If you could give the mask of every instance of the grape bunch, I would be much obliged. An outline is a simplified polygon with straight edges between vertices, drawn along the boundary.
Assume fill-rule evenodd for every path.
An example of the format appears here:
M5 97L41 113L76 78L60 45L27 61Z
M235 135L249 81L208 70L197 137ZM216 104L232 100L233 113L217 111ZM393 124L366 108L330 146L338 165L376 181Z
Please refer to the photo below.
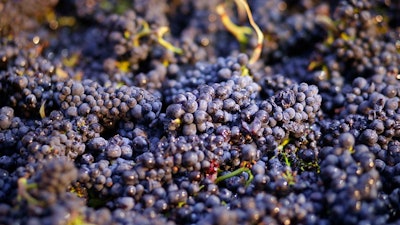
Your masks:
M100 225L129 224L173 225L264 224L275 225L304 224L308 225L363 224L400 224L400 79L399 4L395 1L372 0L308 1L273 0L267 1L227 0L203 1L140 0L49 1L35 0L33 8L25 1L2 1L0 5L0 224L59 225L95 224Z

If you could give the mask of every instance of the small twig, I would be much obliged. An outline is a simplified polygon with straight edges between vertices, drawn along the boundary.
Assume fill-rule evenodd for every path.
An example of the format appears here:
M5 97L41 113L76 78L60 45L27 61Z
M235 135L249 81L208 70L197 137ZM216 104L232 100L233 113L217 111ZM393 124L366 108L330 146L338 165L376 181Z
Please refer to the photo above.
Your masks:
M39 109L39 112L40 116L42 119L46 117L45 112L45 106L46 100L44 100L41 105Z
M156 35L157 33L157 41L164 47L169 50L170 50L175 53L179 54L183 54L183 50L177 47L176 47L169 42L163 39L163 35L170 30L169 29L169 28L165 26L163 26L158 29L157 30Z
M133 41L133 46L137 47L138 46L140 45L139 40L143 37L151 34L151 29L150 31L149 24L145 21L143 21L142 24L142 29L134 36Z
M235 0L235 2L239 8L243 6L247 14L249 21L251 25L255 31L257 36L257 46L256 46L252 55L249 61L249 64L252 64L256 62L259 58L261 54L262 50L262 46L264 38L264 36L261 30L257 24L255 22L253 18L251 10L246 0Z
M248 174L249 176L248 180L247 180L245 185L248 186L250 184L254 177L253 176L250 169L246 167L242 167L237 169L236 170L226 174L219 177L215 180L215 184L216 184L222 181L238 175L239 175L244 172Z
M248 39L245 34L250 35L252 32L251 28L245 26L239 26L233 23L227 14L225 10L225 5L226 4L222 3L216 7L216 11L220 17L223 24L228 31L233 34L240 44L247 44L248 40Z
M37 184L35 183L28 184L28 180L24 177L18 179L18 196L17 198L20 202L23 198L24 199L29 203L35 205L44 206L42 205L44 204L37 200L28 193L28 190L33 188L37 188Z

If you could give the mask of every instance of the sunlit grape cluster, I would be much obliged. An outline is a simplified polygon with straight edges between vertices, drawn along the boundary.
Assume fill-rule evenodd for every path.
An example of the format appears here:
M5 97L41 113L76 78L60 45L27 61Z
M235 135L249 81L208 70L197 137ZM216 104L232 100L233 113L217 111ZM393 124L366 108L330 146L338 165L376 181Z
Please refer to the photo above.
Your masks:
M117 224L182 225L262 224L271 225L303 224L308 225L370 224L375 225L400 224L400 210L400 6L396 1L380 0L301 1L285 0L216 0L212 1L140 0L71 0L33 1L0 1L0 224L53 225L113 225Z

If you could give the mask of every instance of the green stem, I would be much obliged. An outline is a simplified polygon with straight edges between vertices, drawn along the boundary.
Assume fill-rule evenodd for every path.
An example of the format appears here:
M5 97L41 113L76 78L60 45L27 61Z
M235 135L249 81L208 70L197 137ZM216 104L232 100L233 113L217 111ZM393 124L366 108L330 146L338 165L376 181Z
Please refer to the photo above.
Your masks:
M288 157L287 157L286 153L282 153L282 155L285 161L285 164L289 167L291 167L291 164Z
M250 169L245 167L241 167L232 172L228 173L217 178L215 181L216 184L222 181L238 175L239 175L244 172L248 174L249 176L248 180L246 182L246 186L248 186L250 184L254 177L252 174Z
M287 138L283 140L281 144L277 147L280 153L283 157L286 164L286 165L290 167L291 165L290 161L289 160L289 159L284 151L284 148L289 144L290 140L290 138Z
M140 30L134 37L133 40L133 46L137 47L138 46L140 45L139 40L143 37L151 34L151 32L149 24L145 21L143 21L142 26L141 32Z
M257 46L256 46L250 59L249 62L250 65L255 63L259 58L261 54L262 50L263 41L264 39L264 35L260 28L259 27L255 22L253 18L252 12L246 0L235 0L235 2L238 8L243 8L247 15L250 25L252 26L256 33L257 37Z
M223 24L229 32L231 32L239 42L242 45L246 45L248 42L248 37L245 35L249 35L252 34L252 30L250 27L244 26L239 26L233 23L227 14L224 8L224 4L222 3L216 7L216 10L220 17Z
M28 180L24 177L23 177L18 180L18 196L17 198L20 202L23 198L24 199L30 204L42 206L44 205L39 201L37 200L28 193L28 190L31 189L37 188L37 184L35 183L28 183Z
M291 141L289 140L291 139L287 138L284 140L283 141L278 147L278 150L281 151L283 150L286 145Z
M170 30L169 29L169 28L165 26L163 26L158 29L156 33L157 35L157 39L158 43L164 47L165 48L173 52L181 55L182 53L183 55L183 50L177 47L176 47L172 44L164 39L163 40L163 35Z

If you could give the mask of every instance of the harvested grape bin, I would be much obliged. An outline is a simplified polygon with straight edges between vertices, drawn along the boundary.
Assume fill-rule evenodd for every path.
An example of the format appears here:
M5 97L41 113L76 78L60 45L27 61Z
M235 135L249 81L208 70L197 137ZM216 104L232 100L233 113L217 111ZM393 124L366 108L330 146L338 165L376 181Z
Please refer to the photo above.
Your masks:
M400 223L400 0L388 0L127 0L0 0L0 225L7 225L226 225L394 225Z

